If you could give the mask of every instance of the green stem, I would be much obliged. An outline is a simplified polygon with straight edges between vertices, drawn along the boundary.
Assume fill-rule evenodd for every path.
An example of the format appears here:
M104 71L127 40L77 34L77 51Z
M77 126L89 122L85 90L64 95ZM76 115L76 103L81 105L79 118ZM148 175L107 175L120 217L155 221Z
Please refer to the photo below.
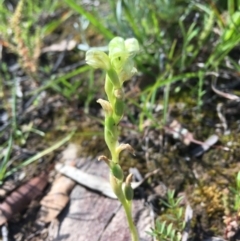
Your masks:
M113 151L111 157L112 155L112 161L115 163L119 163L119 157L117 153L116 152L115 150L114 153Z
M139 241L138 233L133 220L131 210L132 212L132 207L131 203L132 203L131 201L127 201L123 193L122 188L122 181L118 181L115 179L116 181L111 180L111 175L110 177L110 182L114 191L114 192L118 198L118 199L121 203L124 209L127 219L130 232L131 236L131 241Z
M130 203L125 199L124 198L123 202L120 200L124 208L126 215L130 231L131 235L131 240L134 241L139 241L138 233L134 223L133 220L131 212L131 203Z

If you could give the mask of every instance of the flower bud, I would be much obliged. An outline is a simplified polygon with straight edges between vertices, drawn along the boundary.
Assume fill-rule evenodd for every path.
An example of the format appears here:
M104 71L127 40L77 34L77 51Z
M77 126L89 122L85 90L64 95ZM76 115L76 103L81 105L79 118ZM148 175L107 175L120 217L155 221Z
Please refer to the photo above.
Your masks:
M102 51L94 49L91 49L87 51L85 61L86 59L86 63L94 68L98 68L106 70L109 70L111 67L110 61L108 55Z
M123 172L119 164L115 163L111 163L111 167L110 165L112 175L117 179L121 181L123 180Z

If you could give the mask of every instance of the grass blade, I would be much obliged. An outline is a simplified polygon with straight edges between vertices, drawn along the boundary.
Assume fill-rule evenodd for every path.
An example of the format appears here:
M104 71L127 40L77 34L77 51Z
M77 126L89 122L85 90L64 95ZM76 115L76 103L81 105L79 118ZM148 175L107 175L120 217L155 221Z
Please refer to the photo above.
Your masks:
M6 177L12 174L18 170L19 169L32 163L42 157L48 154L57 149L63 145L70 140L75 132L76 131L73 131L64 138L50 147L38 153L32 157L21 163L21 164L7 172L5 176Z
M94 17L91 13L87 12L84 8L77 4L76 3L75 1L71 0L65 0L65 1L68 5L70 7L74 10L78 12L81 16L82 15L88 19L92 24L94 26L108 39L110 39L114 37L114 35L103 25L101 23L98 18Z
M0 181L2 181L5 177L6 170L7 168L7 164L11 153L13 141L12 135L11 135L8 142L8 145L6 153L2 162L0 165Z

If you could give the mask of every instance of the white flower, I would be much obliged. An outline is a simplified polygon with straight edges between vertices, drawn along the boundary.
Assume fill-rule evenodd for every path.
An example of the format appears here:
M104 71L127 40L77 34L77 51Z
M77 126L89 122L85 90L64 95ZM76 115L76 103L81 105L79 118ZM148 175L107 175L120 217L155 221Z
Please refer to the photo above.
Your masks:
M139 44L137 40L138 39L132 38L128 38L130 39L126 39L125 42L125 46L127 50L131 57L135 56L135 54L139 52L140 48L139 50Z
M109 56L111 64L116 71L119 76L120 82L122 83L127 80L131 78L137 71L134 67L134 63L133 58L135 55L139 50L139 46L138 42L135 38L131 38L124 41L124 39L120 37L116 37L110 41L109 46Z
M102 51L94 49L91 49L87 51L85 61L86 59L86 63L94 68L98 68L106 70L109 70L111 67L110 61L108 56L107 55L107 54Z

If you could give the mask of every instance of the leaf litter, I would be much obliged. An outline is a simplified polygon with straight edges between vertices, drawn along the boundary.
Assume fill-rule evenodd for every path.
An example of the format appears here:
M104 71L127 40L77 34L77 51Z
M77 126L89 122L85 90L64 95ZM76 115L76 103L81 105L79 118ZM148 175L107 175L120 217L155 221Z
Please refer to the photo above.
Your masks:
M4 224L15 215L15 214L20 212L30 204L30 202L40 195L41 195L48 182L48 174L44 172L38 176L31 179L27 182L15 190L8 196L5 199L0 205L0 225Z
M65 176L60 175L52 184L50 191L46 194L40 202L41 206L40 212L39 221L46 223L48 223L54 220L65 207L68 204L69 200L69 195L74 187L75 185L75 181Z

